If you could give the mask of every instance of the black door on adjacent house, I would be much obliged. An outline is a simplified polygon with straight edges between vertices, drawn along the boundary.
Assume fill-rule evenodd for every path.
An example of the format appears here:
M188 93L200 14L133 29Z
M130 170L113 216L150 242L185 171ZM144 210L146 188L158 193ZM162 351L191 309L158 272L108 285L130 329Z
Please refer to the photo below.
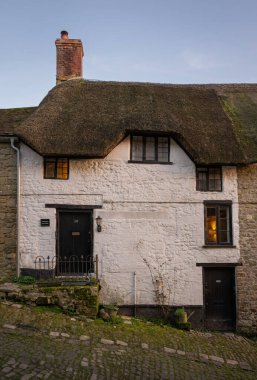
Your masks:
M92 271L92 227L92 211L75 211L59 211L58 220L58 246L56 270L58 275L82 275Z
M212 267L210 268L204 268L204 292L205 314L205 327L209 329L226 330L233 330L235 327L235 271L234 267Z

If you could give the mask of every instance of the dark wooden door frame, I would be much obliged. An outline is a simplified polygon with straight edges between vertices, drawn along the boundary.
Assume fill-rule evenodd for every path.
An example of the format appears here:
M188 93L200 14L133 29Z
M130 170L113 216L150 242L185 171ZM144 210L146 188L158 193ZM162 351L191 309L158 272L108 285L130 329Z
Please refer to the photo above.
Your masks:
M206 327L206 297L205 290L206 280L205 269L207 268L211 268L215 269L215 268L219 269L226 268L232 268L230 269L234 271L232 273L233 283L233 291L234 289L233 296L234 296L233 311L234 318L233 319L234 323L233 326L233 330L237 330L237 297L236 276L236 271L235 269L238 264L234 263L233 264L229 264L225 263L226 264L208 264L206 265L202 264L202 271L203 287L202 285L203 293L203 322L205 329Z
M70 209L60 208L56 209L56 258L58 258L60 257L59 253L60 247L59 248L60 236L60 213L64 212L67 213L84 213L90 214L90 222L91 220L90 227L91 240L90 245L90 256L93 257L93 242L94 238L93 231L93 209L79 209L73 208L71 209Z

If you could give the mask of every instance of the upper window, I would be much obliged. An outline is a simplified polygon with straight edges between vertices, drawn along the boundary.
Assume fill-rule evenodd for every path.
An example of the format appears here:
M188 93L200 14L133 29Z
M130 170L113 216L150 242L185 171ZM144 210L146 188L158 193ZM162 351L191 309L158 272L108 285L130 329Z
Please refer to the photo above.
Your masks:
M170 136L160 136L148 134L146 135L139 135L135 134L131 136L131 161L135 162L154 163L170 163Z
M232 230L231 205L223 203L205 203L205 245L232 245Z
M69 176L69 162L68 158L67 158L48 157L44 159L44 178L51 179L58 179L67 180Z
M222 172L221 167L197 167L196 170L196 190L201 191L222 191Z

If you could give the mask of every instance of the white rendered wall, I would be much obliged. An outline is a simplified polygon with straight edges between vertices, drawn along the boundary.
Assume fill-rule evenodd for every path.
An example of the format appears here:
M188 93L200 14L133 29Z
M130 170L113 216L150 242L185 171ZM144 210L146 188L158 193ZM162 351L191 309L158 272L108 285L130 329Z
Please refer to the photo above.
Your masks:
M163 295L165 303L177 305L199 305L203 304L202 293L202 269L195 263L226 263L237 262L240 256L239 247L237 176L236 167L223 167L223 192L196 192L195 165L178 145L171 138L171 160L174 165L136 164L128 163L130 141L128 137L104 159L95 160L70 160L70 175L68 181L43 179L43 158L25 145L21 144L21 240L20 253L21 267L34 267L33 261L37 255L54 257L56 250L56 211L52 208L45 208L45 204L100 205L103 208L94 210L94 255L98 255L102 289L101 293L103 302L117 302L121 304L134 304L136 298L137 304L156 304L155 293L157 289ZM233 243L237 248L204 248L204 200L232 200L233 234ZM102 233L96 232L95 219L99 214L102 218ZM40 227L40 218L50 218L50 227Z

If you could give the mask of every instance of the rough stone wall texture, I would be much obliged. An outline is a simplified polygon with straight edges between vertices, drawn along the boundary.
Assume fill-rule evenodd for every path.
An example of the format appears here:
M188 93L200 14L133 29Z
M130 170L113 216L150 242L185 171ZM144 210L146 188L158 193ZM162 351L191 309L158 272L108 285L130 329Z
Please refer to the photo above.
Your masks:
M129 138L120 143L105 159L77 160L70 160L70 175L68 181L43 179L43 158L23 144L21 148L22 172L22 190L21 207L22 220L21 231L21 266L34 268L33 261L37 255L54 257L56 253L56 209L46 208L44 204L100 205L103 208L94 210L94 240L93 252L99 256L99 274L102 288L100 294L103 302L125 304L157 304L155 297L156 285L160 292L164 292L165 302L171 305L203 305L202 267L196 267L196 263L223 263L236 262L240 259L239 248L238 196L236 167L223 167L223 192L196 192L195 165L178 145L171 139L171 160L174 165L129 164ZM234 248L204 248L204 200L232 200ZM95 219L99 214L102 218L102 233L97 233ZM40 227L40 218L50 218L50 227Z
M257 238L256 240L257 232L257 163L246 167L238 168L238 175L239 208L240 228L240 244L241 258L243 266L237 268L237 283L238 305L238 328L247 332L257 332Z
M9 143L0 143L0 281L13 275L16 273L16 238L17 234L16 225L16 181L17 177L16 164L16 154L11 147Z

